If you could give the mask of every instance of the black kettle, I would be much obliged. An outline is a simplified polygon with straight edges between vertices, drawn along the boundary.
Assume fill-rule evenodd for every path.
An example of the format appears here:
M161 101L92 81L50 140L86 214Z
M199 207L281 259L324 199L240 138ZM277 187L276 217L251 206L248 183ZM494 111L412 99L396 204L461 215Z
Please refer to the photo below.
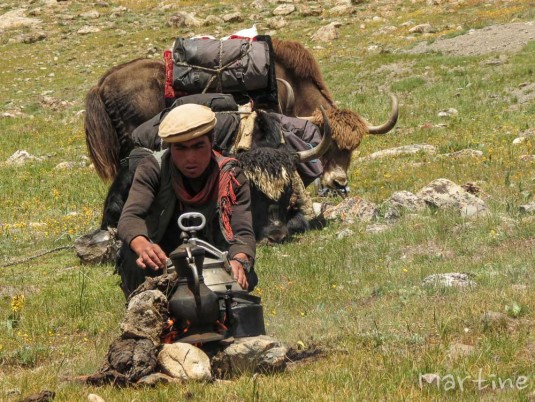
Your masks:
M185 329L189 334L207 332L213 332L219 317L219 305L218 296L206 286L202 273L205 254L205 250L199 246L185 243L178 246L169 256L175 268L178 280L176 288L169 301L169 308L170 314L175 320L175 327Z

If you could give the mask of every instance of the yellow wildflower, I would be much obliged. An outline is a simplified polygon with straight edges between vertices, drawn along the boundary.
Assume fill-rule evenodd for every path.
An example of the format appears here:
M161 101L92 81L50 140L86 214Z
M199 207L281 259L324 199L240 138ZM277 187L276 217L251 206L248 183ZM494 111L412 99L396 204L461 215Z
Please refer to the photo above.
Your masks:
M13 296L11 300L11 309L13 313L17 313L21 311L22 310L24 306L25 298L24 294L19 294L14 296Z

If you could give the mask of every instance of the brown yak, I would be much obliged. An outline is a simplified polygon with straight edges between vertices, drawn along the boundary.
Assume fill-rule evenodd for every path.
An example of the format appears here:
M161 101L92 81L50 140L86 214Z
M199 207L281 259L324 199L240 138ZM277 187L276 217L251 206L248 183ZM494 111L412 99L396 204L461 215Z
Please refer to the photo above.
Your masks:
M114 178L120 165L120 161L127 156L133 147L130 135L134 128L163 110L166 106L164 97L165 69L163 62L149 59L138 59L116 66L105 73L87 95L85 123L86 140L90 156L100 177L106 180ZM347 172L350 164L352 151L357 148L365 134L382 134L391 130L397 122L398 110L396 97L392 96L392 112L387 122L379 126L372 126L356 113L350 110L337 108L331 95L323 80L318 64L309 51L297 42L272 39L275 57L276 75L289 83L295 94L295 105L288 99L290 94L285 86L279 84L279 103L286 105L300 115L306 115L320 126L323 120L318 107L324 105L332 127L333 146L321 157L324 168L322 179L322 185L327 188L342 190L347 186Z

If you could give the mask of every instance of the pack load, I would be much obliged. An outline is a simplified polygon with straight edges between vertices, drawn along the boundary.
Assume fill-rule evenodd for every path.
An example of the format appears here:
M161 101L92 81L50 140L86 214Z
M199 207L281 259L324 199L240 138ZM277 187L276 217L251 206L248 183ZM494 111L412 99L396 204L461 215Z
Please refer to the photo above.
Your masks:
M248 37L235 35L222 39L218 39L211 37L177 38L174 43L172 50L165 53L167 71L166 72L168 84L170 83L175 96L213 92L233 94L237 100L250 98L261 104L277 104L277 89L275 75L273 51L270 37L266 35L256 35ZM168 89L165 94L168 98Z

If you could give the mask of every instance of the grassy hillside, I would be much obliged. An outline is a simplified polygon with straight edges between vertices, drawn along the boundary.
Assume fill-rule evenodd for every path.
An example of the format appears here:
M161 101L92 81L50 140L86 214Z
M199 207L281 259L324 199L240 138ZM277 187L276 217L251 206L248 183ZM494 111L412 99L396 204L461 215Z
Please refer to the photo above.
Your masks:
M535 222L532 216L519 214L519 206L534 201L534 160L520 156L534 154L535 137L533 92L535 72L535 40L516 51L463 56L462 45L457 53L410 53L415 45L464 36L469 41L469 31L493 25L535 20L533 1L424 0L352 1L353 12L336 15L334 2L317 2L325 7L320 15L305 15L298 11L284 17L288 24L274 32L268 25L279 2L109 0L105 2L4 0L0 6L0 15L24 7L26 17L40 20L38 26L0 29L0 197L0 400L13 401L45 389L54 390L58 401L86 400L88 393L97 393L107 401L234 400L259 400L528 400L535 390L534 273ZM81 266L71 247L74 239L98 226L107 184L101 182L87 160L83 124L84 96L109 67L140 57L158 57L179 37L202 33L224 36L256 23L259 31L284 39L299 40L309 48L319 62L326 81L340 106L355 110L376 125L388 116L388 91L398 95L401 115L395 130L384 136L367 136L354 156L350 172L351 194L379 204L399 189L414 192L441 176L457 183L475 182L492 212L489 217L466 221L454 211L431 211L405 216L381 233L366 232L367 223L332 222L324 230L314 231L278 247L259 247L257 265L268 333L290 345L317 345L327 352L324 358L294 365L291 370L277 375L243 376L229 383L169 385L148 389L91 388L70 382L69 377L97 372L124 314L124 300L111 266ZM168 26L167 21L178 11L195 12L198 18L240 12L244 20L193 28ZM421 282L427 275L448 272L470 272L479 286L468 290L423 287ZM438 155L419 154L378 159L363 159L376 151L408 144L433 144ZM327 43L315 43L310 37L322 26L339 21L339 38ZM8 165L7 159L20 149L40 159L18 166ZM442 155L465 149L482 151L483 157L450 158ZM420 387L422 373L439 373L442 383ZM481 319L485 312L500 312L507 318L496 324ZM418 24L431 24L429 33L410 33ZM59 247L66 248L29 261L24 258ZM456 116L440 118L439 111L456 108ZM98 32L79 34L83 26L98 28ZM465 377L464 388L448 380ZM353 235L341 238L338 233L349 227ZM73 162L71 169L57 168L61 162ZM316 4L295 1L297 8ZM498 379L508 381L500 392ZM471 352L455 353L460 345ZM526 137L515 145L515 137Z

